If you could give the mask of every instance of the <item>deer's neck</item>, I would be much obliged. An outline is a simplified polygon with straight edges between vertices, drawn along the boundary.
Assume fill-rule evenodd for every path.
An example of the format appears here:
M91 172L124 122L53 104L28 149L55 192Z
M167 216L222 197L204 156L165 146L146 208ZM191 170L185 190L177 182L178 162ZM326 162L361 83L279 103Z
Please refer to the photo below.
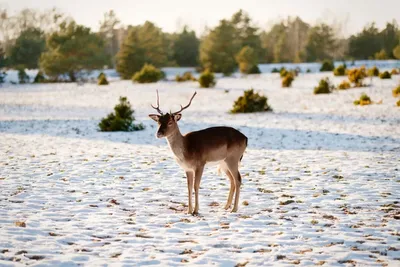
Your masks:
M179 129L180 128L177 128L174 133L168 136L167 139L169 145L171 150L177 158L182 159L184 158L184 149L185 151L184 142L184 137L181 133Z

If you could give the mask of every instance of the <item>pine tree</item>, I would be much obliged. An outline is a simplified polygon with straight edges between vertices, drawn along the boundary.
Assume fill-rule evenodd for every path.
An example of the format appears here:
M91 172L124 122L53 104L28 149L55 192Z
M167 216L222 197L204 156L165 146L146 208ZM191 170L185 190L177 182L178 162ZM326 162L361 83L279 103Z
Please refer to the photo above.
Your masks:
M61 75L68 74L70 81L75 82L79 71L84 70L90 71L91 70L101 68L106 64L107 60L104 50L104 42L98 35L91 32L90 28L72 22L70 23L62 23L58 31L50 35L47 41L47 51L42 54L40 58L40 67L46 74L56 80Z
M199 40L196 36L195 32L187 30L189 29L185 26L180 34L178 34L173 42L173 60L180 66L188 66L192 67L198 65L198 58Z
M236 30L236 37L240 43L240 49L246 46L251 47L254 51L256 58L259 58L263 56L263 51L259 34L259 29L253 25L251 19L247 13L241 9L232 15L231 22Z
M218 26L209 32L209 34L205 37L200 46L200 60L203 68L208 69L212 72L221 72L228 75L234 71L236 67L235 56L240 48L240 43L236 36L236 30L234 26L229 21L225 20L221 20Z
M352 35L349 39L349 56L355 59L367 59L374 56L374 54L381 50L381 43L379 39L379 29L375 26L375 22L364 27L362 31L356 35Z
M161 67L165 65L168 59L166 50L167 44L165 36L161 29L155 26L153 23L146 21L143 25L132 27L124 41L117 55L117 70L123 79L130 79L135 72L139 71L145 63L151 64L157 67Z
M134 124L135 119L133 115L134 111L130 103L126 97L119 97L119 103L114 107L114 111L106 116L108 117L103 118L98 125L101 131L107 131L105 132L114 131L136 131L144 129L144 125L140 123L141 124Z
M337 41L334 33L333 28L326 24L322 23L311 28L308 37L307 43L305 49L306 57L307 61L321 61L327 59L332 59L334 50L337 46Z
M392 58L394 57L393 52L393 50L399 43L400 32L397 24L395 20L391 23L387 23L385 28L381 31L379 35L382 43L381 47L384 52L385 50L386 57L388 58Z
M38 68L38 63L41 53L44 51L46 42L45 40L44 33L40 29L34 28L28 28L22 32L15 42L11 49L9 60L12 67L34 69Z

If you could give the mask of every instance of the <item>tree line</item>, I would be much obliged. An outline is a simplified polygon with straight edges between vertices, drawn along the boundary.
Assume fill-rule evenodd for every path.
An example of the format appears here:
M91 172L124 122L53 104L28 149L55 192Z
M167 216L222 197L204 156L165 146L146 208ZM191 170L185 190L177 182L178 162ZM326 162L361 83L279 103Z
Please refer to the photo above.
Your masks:
M343 37L335 26L324 23L310 25L298 17L281 20L267 30L257 26L246 12L240 10L227 19L222 19L217 26L207 29L200 37L192 30L185 26L180 32L172 33L163 32L161 28L149 21L139 25L123 26L113 10L106 13L100 23L98 33L85 26L77 24L74 20L56 9L41 12L33 9L25 9L16 14L11 14L6 10L0 10L0 68L31 69L39 68L48 76L54 79L68 79L74 82L82 72L102 68L106 66L116 68L123 79L129 79L147 63L157 67L172 66L189 66L227 74L232 73L239 67L242 72L250 72L258 63L303 62L317 62L325 60L390 59L400 59L400 30L396 21L388 22L384 29L378 29L374 23L367 24L362 31L347 38Z

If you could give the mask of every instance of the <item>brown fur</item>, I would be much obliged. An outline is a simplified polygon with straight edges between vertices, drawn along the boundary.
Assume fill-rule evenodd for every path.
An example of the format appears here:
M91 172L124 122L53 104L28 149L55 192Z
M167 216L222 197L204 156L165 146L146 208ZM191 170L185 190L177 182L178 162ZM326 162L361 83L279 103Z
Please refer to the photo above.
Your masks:
M232 212L236 212L238 208L239 202L240 188L242 180L238 169L238 165L242 158L247 145L248 139L244 134L233 128L223 126L207 128L202 130L191 132L184 135L181 134L177 123L181 117L181 113L169 113L160 115L152 114L148 115L159 124L156 136L159 138L166 137L169 145L179 165L185 170L187 177L189 202L188 209L188 213L197 214L199 209L199 193L200 183L205 164L209 162L219 162L220 166L230 180L231 185L227 203L224 209L229 209L232 203L234 193L235 195L235 200ZM195 206L193 212L192 205L192 194L193 186L195 193ZM160 109L153 107L159 111Z
M222 160L229 156L229 152L234 149L247 143L247 137L240 132L233 128L229 127L224 127L213 127L198 131L191 132L185 135L184 134L185 147L185 151L184 156L189 159L194 158L198 161L201 161L206 163L209 162ZM216 149L219 148L225 152L221 157L223 157L217 160L209 158L207 151L211 151Z

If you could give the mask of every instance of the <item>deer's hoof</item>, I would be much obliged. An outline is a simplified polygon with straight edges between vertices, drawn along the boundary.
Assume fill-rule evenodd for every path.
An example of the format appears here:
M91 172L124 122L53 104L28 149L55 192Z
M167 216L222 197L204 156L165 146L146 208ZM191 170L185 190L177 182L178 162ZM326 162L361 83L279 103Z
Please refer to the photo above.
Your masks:
M193 212L193 206L192 205L188 205L187 208L187 214L192 214Z
M232 213L237 212L238 208L236 207L234 207L231 211Z
M198 211L193 211L192 214L194 216L198 216L199 215Z
M188 208L187 214L193 214L193 208L194 207L190 206Z
M232 206L227 204L224 208L226 210L227 210Z

